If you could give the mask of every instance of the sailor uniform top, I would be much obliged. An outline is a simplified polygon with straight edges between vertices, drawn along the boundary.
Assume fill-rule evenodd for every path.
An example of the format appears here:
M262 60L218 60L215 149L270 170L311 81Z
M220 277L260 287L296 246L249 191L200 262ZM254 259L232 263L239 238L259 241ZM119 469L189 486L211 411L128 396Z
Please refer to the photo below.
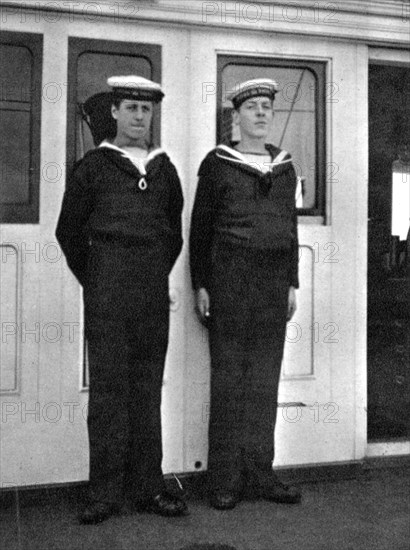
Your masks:
M290 256L289 285L298 288L298 252L297 213L295 203L297 180L290 154L270 144L266 144L266 149L271 158L270 164L258 165L254 157L249 158L232 147L220 144L206 156L199 169L199 178L192 218L190 238L190 257L192 282L195 289L202 287L209 288L213 250L221 243L226 243L260 250L275 251L289 251Z
M150 151L145 159L136 159L125 151L104 141L101 146L88 152L75 166L68 179L56 232L57 238L66 257L69 267L81 283L86 271L90 242L94 239L117 241L129 245L154 247L166 254L170 271L182 247L181 215L183 204L183 196L177 171L165 152L159 148Z

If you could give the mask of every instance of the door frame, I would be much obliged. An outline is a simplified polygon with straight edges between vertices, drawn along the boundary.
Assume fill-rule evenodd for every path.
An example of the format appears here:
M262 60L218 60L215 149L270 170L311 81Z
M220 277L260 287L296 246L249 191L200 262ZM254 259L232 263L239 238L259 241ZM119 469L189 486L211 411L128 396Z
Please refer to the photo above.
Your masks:
M410 455L410 439L399 439L395 441L383 441L367 442L365 458L369 458L404 455ZM406 50L368 47L368 65L372 64L405 66L410 68L409 54Z

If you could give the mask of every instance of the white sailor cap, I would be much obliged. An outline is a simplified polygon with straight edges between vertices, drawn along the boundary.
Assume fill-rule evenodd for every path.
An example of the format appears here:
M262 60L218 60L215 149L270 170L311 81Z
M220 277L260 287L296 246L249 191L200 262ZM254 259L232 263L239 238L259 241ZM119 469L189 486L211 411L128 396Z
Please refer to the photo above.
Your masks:
M238 109L243 102L250 98L261 96L269 97L273 101L278 88L278 84L274 80L265 78L261 78L257 79L253 79L236 85L233 91L229 93L227 97L233 104L235 109Z
M132 99L146 101L151 101L157 103L161 101L164 96L161 86L157 83L140 76L132 75L128 75L126 76L113 76L107 79L107 84L112 88L113 96L123 99Z

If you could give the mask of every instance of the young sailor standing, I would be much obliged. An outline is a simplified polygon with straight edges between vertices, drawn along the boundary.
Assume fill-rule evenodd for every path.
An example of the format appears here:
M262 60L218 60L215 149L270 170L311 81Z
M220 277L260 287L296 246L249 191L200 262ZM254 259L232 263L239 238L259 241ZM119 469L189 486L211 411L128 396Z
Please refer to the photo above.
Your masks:
M210 332L211 371L211 395L208 468L210 479L211 505L219 510L233 508L240 499L247 483L252 482L260 496L278 502L295 503L301 500L299 490L281 483L272 470L278 387L287 320L291 318L296 308L295 290L298 286L298 245L295 197L297 179L289 154L266 142L273 119L273 102L277 86L273 80L257 79L240 84L230 96L233 106L233 122L239 126L241 137L239 142L218 146L207 155L199 168L199 180L192 217L190 240L190 256L192 281L196 294L196 307L201 321L208 325Z
M95 96L88 101L89 110L108 98L115 131L96 148L89 151L77 165L68 180L56 234L71 269L83 287L85 311L85 331L88 348L90 387L88 417L90 456L90 502L80 515L81 523L95 523L105 520L120 509L126 487L139 509L169 516L180 515L186 511L186 505L181 499L165 491L162 470L161 416L160 411L162 382L168 342L169 314L168 276L182 248L181 221L183 197L177 172L166 153L148 143L154 103L159 103L164 95L158 84L138 76L120 76L107 79L113 91Z

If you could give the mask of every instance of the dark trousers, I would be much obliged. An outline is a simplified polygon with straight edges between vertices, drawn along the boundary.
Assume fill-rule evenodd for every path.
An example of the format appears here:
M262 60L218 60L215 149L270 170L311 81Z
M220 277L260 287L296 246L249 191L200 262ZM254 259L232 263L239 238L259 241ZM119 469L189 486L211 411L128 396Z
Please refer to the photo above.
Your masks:
M252 471L262 475L271 471L274 454L274 430L276 419L278 387L285 335L289 284L288 279L289 261L288 252L258 251L238 246L221 245L214 251L213 274L211 293L210 349L211 353L211 394L208 467L211 487L237 488L243 474Z
M156 495L163 489L161 425L160 405L164 365L168 342L169 314L168 281L169 264L166 251L124 246L115 242L97 242L92 243L84 292L86 337L88 346L90 385L88 419L88 427L90 451L90 497L95 500L113 503L121 503L125 486L135 499Z

